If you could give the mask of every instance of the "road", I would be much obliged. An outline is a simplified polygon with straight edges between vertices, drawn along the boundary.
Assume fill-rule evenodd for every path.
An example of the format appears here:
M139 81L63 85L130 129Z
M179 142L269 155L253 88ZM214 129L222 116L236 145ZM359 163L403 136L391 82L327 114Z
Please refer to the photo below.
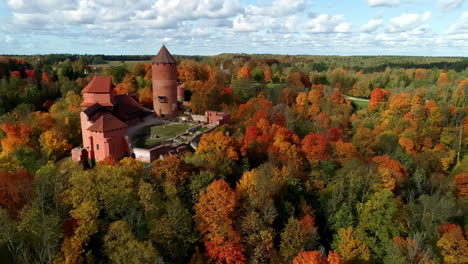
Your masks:
M371 101L369 99L365 99L351 96L343 95L342 96L342 97L352 100L367 102Z

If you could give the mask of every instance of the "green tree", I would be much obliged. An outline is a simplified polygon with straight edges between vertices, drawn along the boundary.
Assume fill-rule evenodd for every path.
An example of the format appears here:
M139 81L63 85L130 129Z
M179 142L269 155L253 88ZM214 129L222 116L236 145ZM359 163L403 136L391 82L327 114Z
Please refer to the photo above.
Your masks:
M116 221L110 225L107 233L104 237L104 252L111 262L116 264L133 263L155 263L159 255L152 245L150 241L138 241L133 234L130 226L124 221Z

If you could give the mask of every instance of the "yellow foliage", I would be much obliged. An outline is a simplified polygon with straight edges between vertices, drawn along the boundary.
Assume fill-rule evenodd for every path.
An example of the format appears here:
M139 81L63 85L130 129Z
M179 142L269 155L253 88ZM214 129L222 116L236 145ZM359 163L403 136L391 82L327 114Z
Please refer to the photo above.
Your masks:
M41 146L47 157L54 159L58 158L71 149L71 145L69 144L67 140L61 132L55 129L51 129L53 130L48 130L41 134L39 141Z
M371 253L369 249L363 242L356 238L354 234L354 230L352 226L345 229L341 228L338 232L338 239L337 250L344 261L350 261L359 259L365 261L369 261Z

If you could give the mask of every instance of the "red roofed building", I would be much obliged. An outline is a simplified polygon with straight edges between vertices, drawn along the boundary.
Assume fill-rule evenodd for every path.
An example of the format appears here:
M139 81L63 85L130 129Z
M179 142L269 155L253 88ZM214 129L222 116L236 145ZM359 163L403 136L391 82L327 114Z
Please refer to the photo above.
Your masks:
M83 98L81 105L83 111L80 113L83 142L83 147L72 149L72 161L82 161L88 158L99 162L110 156L117 160L134 154L127 139L128 128L137 129L141 122L148 116L155 116L160 119L172 118L183 112L184 95L185 89L177 84L177 74L176 61L164 45L152 60L153 105L154 112L140 105L136 96L128 94L115 95L112 77L96 75L86 87L82 90ZM221 125L229 122L230 116L221 112L207 111L205 115L206 124ZM184 146L168 147L158 148L158 152L179 153L185 151Z
M112 82L112 77L104 76L94 76L90 83L82 90L83 97L83 101L81 105L83 110L80 115L83 141L83 148L86 149L89 158L98 161L103 161L106 157L111 156L117 160L123 157L130 155L127 141L125 139L127 127L140 123L144 117L154 114L152 111L141 106L134 98L129 95L115 95ZM72 153L72 160L82 160L81 152L76 151Z

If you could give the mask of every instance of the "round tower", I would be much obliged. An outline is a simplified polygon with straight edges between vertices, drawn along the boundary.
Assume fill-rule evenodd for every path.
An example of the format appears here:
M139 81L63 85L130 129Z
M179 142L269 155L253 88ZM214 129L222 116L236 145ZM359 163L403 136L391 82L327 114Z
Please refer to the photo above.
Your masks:
M177 98L177 73L176 62L165 46L163 45L159 52L152 60L152 75L153 97L153 105L156 116L163 118L170 118L174 117L178 114L179 110Z

